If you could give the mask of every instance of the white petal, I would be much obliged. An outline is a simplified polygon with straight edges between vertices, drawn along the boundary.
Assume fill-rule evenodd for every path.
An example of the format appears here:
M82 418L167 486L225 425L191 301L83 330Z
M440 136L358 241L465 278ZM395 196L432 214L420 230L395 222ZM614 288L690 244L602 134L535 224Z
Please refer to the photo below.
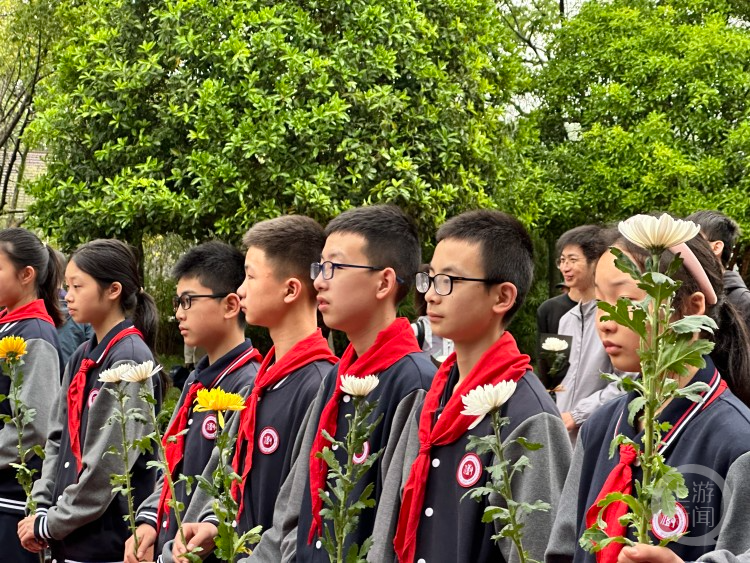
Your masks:
M99 381L107 383L116 383L122 381L123 375L130 369L130 365L124 364L106 370L100 373L99 377Z
M646 215L637 215L619 223L618 228L622 235L634 244L642 248L655 251L662 250L692 239L700 232L700 227L693 222L673 218L667 214L663 214L658 218Z
M140 383L146 380L156 374L162 369L162 365L158 365L154 369L154 363L149 360L137 365L128 365L129 369L122 377L123 381Z
M370 393L379 383L378 377L374 375L369 375L362 377L357 377L353 375L343 375L341 382L341 390L346 394L357 397L363 397Z

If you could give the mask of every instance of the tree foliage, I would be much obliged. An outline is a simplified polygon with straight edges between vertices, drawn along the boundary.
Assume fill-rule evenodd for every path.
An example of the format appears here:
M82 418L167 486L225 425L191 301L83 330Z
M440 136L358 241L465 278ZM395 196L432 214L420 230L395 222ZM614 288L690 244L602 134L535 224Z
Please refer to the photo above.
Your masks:
M513 150L515 129L506 115L507 105L525 74L514 40L491 0L285 0L170 0L154 3L138 0L87 0L85 7L65 6L69 10L85 10L85 16L62 45L56 74L47 84L34 132L48 147L48 173L34 185L36 224L69 245L94 236L117 236L133 241L149 233L173 232L196 239L216 235L235 240L254 221L296 211L325 221L345 208L367 202L395 201L414 217L428 236L444 218L470 207L501 205L533 222L535 209L513 185L522 181L523 156Z
M750 233L749 165L750 131L748 89L750 82L750 34L737 17L736 6L720 0L673 0L659 3L652 0L587 1L577 15L565 21L554 35L551 59L538 78L538 94L544 103L537 116L540 130L539 164L545 181L544 223L555 234L578 224L622 218L635 213L664 210L684 215L701 208L718 209L742 222L746 233Z

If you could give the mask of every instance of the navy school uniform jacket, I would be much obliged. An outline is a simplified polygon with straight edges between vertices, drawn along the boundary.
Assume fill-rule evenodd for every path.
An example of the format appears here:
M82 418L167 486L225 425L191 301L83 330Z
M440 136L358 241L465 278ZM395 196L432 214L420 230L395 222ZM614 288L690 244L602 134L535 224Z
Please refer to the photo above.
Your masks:
M240 516L238 532L243 533L258 525L263 525L263 531L271 527L274 507L279 490L284 480L291 470L293 446L305 415L319 390L325 374L331 370L331 363L327 361L317 361L294 372L264 393L256 412L256 442L253 452L253 464L244 493L244 510Z
M219 388L229 393L238 393L252 383L260 365L254 360L231 371L232 364L245 354L254 352L252 344L247 338L245 341L210 365L206 356L198 364L187 380L172 417L171 425L185 400L191 385L200 382L206 389ZM174 470L175 477L180 474L191 476L203 475L209 478L216 466L209 466L209 462L219 430L215 411L194 412L191 404L184 444L184 457ZM158 506L164 484L164 479L160 479L156 485L150 489L151 495L139 505L136 517L136 524L149 524L156 527ZM173 539L178 531L173 509L165 509L165 515L159 528L159 533L155 553L160 553L168 541ZM198 486L194 481L191 493L187 493L184 482L175 483L175 496L188 510ZM229 367L230 371L221 376ZM230 420L236 416L232 413ZM165 517L168 510L169 518ZM208 561L216 560L209 557Z
M98 360L111 339L122 330L133 326L128 319L115 326L99 344L95 338L79 347L66 366L61 393L53 407L41 478L35 483L32 496L39 504L35 526L36 536L48 540L54 559L92 562L121 560L129 529L123 518L127 513L127 502L125 496L111 492L110 475L123 472L123 456L104 454L111 446L122 450L122 436L119 424L106 425L108 418L119 407L116 400L106 389L117 385L97 381L103 371L124 363L139 363L155 359L145 342L137 335L129 335L113 346L100 365L89 370L86 381L80 431L82 468L78 475L68 432L67 394L72 378L77 372L83 357ZM156 476L155 470L145 467L154 455L134 453L131 458L132 481L136 502L141 502L153 488ZM129 419L127 431L129 438L149 434L152 430L151 426ZM162 391L157 377L153 377L143 385L156 386L154 395L160 405ZM131 400L137 404L140 384L127 385Z
M293 455L293 467L282 487L276 503L272 528L266 531L248 561L287 562L328 562L328 557L318 538L308 545L308 536L312 521L312 510L310 490L309 457L322 410L333 393L337 377L338 364L332 368L309 411ZM397 444L417 406L423 399L430 385L436 369L425 353L418 352L407 355L379 374L379 384L368 396L368 400L378 400L378 407L372 415L372 421L382 414L383 418L368 442L370 453L384 449L383 455L364 477L351 495L358 499L364 487L371 482L376 484L373 496L377 503L384 492L383 484L389 471L402 472L403 459L394 455ZM375 517L375 509L365 509L360 515L358 531L349 538L359 545L372 534ZM348 428L347 414L353 414L353 401L344 394L338 411L336 439L343 439ZM336 452L340 462L344 463L343 452Z
M677 419L685 412L689 412L671 440L664 451L666 462L683 473L689 496L680 500L675 519L658 513L651 522L659 538L687 531L687 536L669 544L669 548L686 561L695 561L704 554L715 549L725 549L738 554L750 549L750 536L747 532L750 520L750 409L727 389L706 406L683 399L675 400L666 407L658 419ZM627 423L627 405L635 396L631 393L602 406L582 428L546 555L546 560L552 562L578 562L595 563L595 556L578 547L578 540L585 529L585 512L593 504L607 477L618 461L618 455L610 460L608 449L616 433L623 433L639 443L643 434ZM714 387L719 386L720 380L711 359L706 356L707 366L698 372L692 381L702 381ZM638 467L633 467L634 480L642 477Z
M0 325L0 339L10 336L22 337L26 342L27 352L20 367L23 378L21 389L21 399L26 406L36 410L34 420L26 427L24 445L28 448L34 445L44 446L47 438L49 416L60 390L60 376L62 369L56 329L51 323L36 318L31 318ZM19 461L17 449L17 430L13 424L6 425L0 421L0 512L23 517L25 513L26 497L22 487L16 482L16 469L9 465ZM10 391L11 381L6 367L2 367L5 375L0 375L0 394L7 396ZM28 466L37 471L35 477L39 477L43 461L33 454L28 461ZM0 414L12 416L10 400L6 399L0 403Z
M239 519L237 532L241 534L260 524L263 532L272 527L274 507L282 484L290 472L293 463L294 445L305 417L320 388L322 381L331 368L331 362L318 360L291 373L272 388L264 391L256 411L256 442L253 452L253 465L244 490L244 507ZM201 488L193 497L186 521L203 521L218 522L213 511L213 500ZM170 541L162 551L162 562L167 563L173 561ZM238 433L240 417L235 415L227 431L235 437ZM212 459L209 465L215 467L219 463L218 450L214 449ZM253 385L242 391L243 396L250 396ZM202 510L197 509L202 505Z
M491 524L482 523L482 516L487 505L503 505L502 500L494 495L479 502L463 496L473 488L486 485L489 474L483 469L498 462L490 453L479 455L466 449L470 435L485 436L493 433L490 417L485 417L476 427L468 431L455 443L432 447L430 469L418 531L414 562L426 563L469 563L518 561L516 550L505 539L500 548L491 538L498 530ZM501 410L501 414L511 420L500 433L503 441L523 437L532 442L542 443L544 448L534 451L521 450L517 445L507 449L508 460L515 461L523 454L530 459L530 467L514 477L512 485L514 501L532 503L539 500L552 504L550 512L536 512L526 517L524 546L533 558L539 560L544 552L571 458L571 448L566 429L553 401L536 375L529 370L517 383L515 392ZM406 444L402 450L405 471L399 483L394 482L387 484L392 493L379 504L373 548L368 555L368 561L383 563L395 561L393 542L400 509L401 492L409 476L411 464L419 452L418 428L422 404L411 421ZM451 372L435 416L440 416L460 378L455 365Z

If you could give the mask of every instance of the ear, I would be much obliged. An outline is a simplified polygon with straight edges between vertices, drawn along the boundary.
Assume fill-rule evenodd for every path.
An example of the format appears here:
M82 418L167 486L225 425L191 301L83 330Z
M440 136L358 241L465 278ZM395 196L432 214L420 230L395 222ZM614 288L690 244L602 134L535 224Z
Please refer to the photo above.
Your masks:
M236 317L242 313L240 305L240 300L239 296L235 293L229 293L224 299L225 305L225 309L224 318L232 318Z
M718 241L710 241L709 243L713 252L716 256L720 258L724 248L724 242L720 240L716 240Z
M378 277L379 281L376 295L376 299L384 299L391 295L395 295L399 285L396 272L393 268L389 267L383 270Z
M514 305L516 301L518 293L516 286L509 282L505 282L492 286L491 292L490 292L494 299L492 309L495 314L500 315L504 318L506 314Z
M107 299L113 300L121 298L122 294L122 284L117 281L113 281L110 285L105 292Z
M299 299L303 292L303 284L299 279L295 278L290 278L285 281L284 300L285 304L290 304Z
M30 266L26 266L18 271L18 278L21 284L24 285L33 284L35 280L36 276L36 270Z
M706 304L705 295L700 291L692 294L686 299L681 309L684 316L693 315L703 315L706 311Z

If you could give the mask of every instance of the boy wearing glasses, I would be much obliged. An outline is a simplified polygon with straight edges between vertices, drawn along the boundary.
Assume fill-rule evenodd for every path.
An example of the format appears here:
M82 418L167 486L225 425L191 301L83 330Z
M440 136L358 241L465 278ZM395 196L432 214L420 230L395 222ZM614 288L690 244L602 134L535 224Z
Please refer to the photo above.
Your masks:
M382 455L353 490L352 499L358 499L366 485L375 484L373 495L377 504L384 492L384 483L389 472L402 473L403 460L394 449L417 405L424 396L436 368L421 351L407 319L397 317L397 304L408 294L420 261L420 248L415 227L396 206L376 205L346 211L330 222L326 229L326 241L319 262L312 265L318 307L327 326L345 332L350 344L327 377L314 402L296 456L296 462L279 495L274 516L274 526L264 534L248 561L266 561L329 562L328 556L322 548L321 537L323 533L321 490L330 492L327 481L328 467L315 455L330 443L321 435L324 429L339 440L345 437L349 423L345 416L353 414L353 400L340 389L342 375L378 375L379 384L368 396L368 400L379 402L371 421L382 415L382 419L367 441L364 451L355 454L355 462L383 449ZM347 540L360 546L372 533L376 510L367 508L360 514L358 527ZM335 452L341 463L345 462L344 451Z
M503 441L520 437L543 444L542 450L520 451L516 446L507 452L511 464L526 454L532 466L513 478L513 498L517 503L543 501L553 506L548 512L535 512L524 518L524 547L534 559L542 561L559 496L567 473L571 453L564 426L549 395L531 369L528 356L520 352L506 327L522 304L531 284L533 272L532 241L523 226L513 217L497 211L480 210L468 212L451 219L440 228L429 273L417 274L417 289L426 293L427 311L435 333L454 341L455 351L440 368L412 426L404 447L408 477L402 490L400 512L397 498L392 507L381 503L377 518L375 545L387 545L388 532L397 518L397 531L389 552L373 554L372 561L392 561L395 553L400 563L518 561L516 549L505 539L499 547L492 538L500 528L481 520L487 506L504 504L494 496L479 503L463 496L474 487L484 486L489 478L485 468L498 462L490 453L479 455L467 449L469 435L484 436L492 433L491 418L464 415L462 397L478 387L513 380L517 389L502 407L501 415L511 420L502 430ZM385 486L400 490L395 481Z
M237 532L241 534L261 524L263 532L271 528L274 506L282 483L291 470L293 447L304 418L319 389L324 377L337 361L317 325L316 293L310 274L310 263L319 260L325 239L323 228L313 219L297 215L289 215L257 223L244 235L243 242L247 249L245 260L245 279L238 291L246 321L251 325L268 328L274 345L263 360L259 371L247 394L246 406L227 431L238 435L232 465L235 472L242 477L242 483L232 491L239 505ZM214 539L218 532L211 500L201 491L192 501L205 503L205 508L192 523L185 524L186 548L177 534L171 553L177 561L182 561L184 553L199 545L203 556L214 548Z
M198 363L186 382L165 435L167 442L167 460L172 476L210 474L214 467L208 467L218 430L218 424L215 412L193 412L194 402L199 389L220 388L225 391L236 393L252 382L258 370L261 356L244 334L245 321L236 289L244 281L244 256L236 249L221 242L208 242L191 249L180 258L172 271L177 283L173 304L181 335L187 345L202 347L207 355ZM154 491L138 508L136 520L139 543L138 553L134 553L134 537L129 538L125 546L124 561L128 563L153 559L151 549L158 555L166 542L173 539L177 532L175 513L167 504L171 497L163 478L158 481ZM196 486L188 494L183 481L175 485L176 500L188 507Z

